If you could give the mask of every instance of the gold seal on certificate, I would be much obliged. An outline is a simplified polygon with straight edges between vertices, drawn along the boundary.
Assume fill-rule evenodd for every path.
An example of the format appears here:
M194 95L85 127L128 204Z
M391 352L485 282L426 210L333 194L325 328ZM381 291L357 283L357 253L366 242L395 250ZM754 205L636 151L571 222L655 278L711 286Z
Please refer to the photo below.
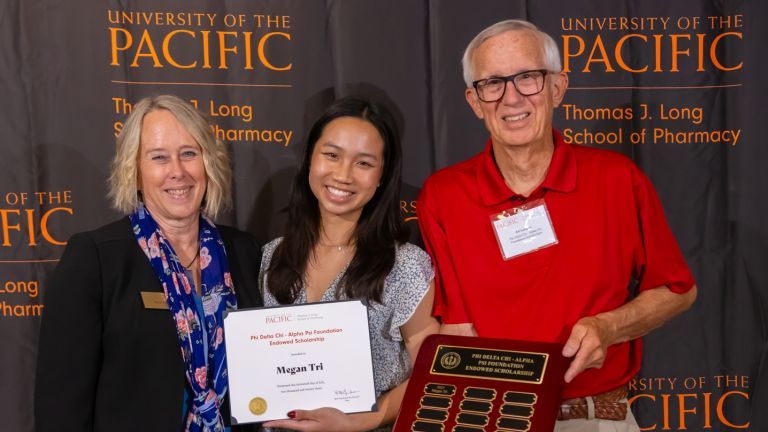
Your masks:
M250 412L257 416L265 413L267 408L266 400L260 397L254 397L249 403L249 408Z
M243 310L230 312L224 319L232 424L239 424L284 419L289 411L297 409L336 408L346 413L371 411L376 405L367 309L360 301L340 301Z

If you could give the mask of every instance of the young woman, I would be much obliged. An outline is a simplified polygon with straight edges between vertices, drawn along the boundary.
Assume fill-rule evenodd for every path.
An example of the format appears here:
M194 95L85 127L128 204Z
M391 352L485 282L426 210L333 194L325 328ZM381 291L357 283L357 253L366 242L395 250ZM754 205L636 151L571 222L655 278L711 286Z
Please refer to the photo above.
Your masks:
M379 410L371 413L345 415L336 409L297 410L286 413L290 419L270 422L264 426L309 431L361 431L374 429L387 430L396 417L413 361L424 338L440 329L432 314L434 272L428 254L406 241L407 232L401 221L399 210L399 197L401 178L401 151L398 134L392 116L382 105L358 98L345 98L333 103L315 123L310 131L303 160L294 182L289 203L288 233L264 246L260 278L266 306L274 305L361 298L368 306L374 364L374 378Z

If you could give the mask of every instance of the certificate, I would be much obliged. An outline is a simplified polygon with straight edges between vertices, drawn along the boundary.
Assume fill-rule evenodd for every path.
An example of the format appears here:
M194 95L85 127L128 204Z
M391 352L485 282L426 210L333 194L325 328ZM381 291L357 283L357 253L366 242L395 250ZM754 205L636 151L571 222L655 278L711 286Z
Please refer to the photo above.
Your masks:
M286 418L289 411L296 409L336 408L346 413L370 411L375 409L375 394L367 309L360 300L296 305L235 311L229 313L224 320L232 424L259 422Z

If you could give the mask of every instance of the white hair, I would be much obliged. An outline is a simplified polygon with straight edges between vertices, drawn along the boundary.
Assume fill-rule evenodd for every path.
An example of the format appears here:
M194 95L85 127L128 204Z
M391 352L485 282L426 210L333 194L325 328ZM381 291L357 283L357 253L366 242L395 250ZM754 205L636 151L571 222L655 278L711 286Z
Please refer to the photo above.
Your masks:
M500 34L512 31L527 31L532 33L539 41L545 61L545 67L550 71L559 73L562 69L559 50L557 44L551 36L541 31L533 24L525 20L511 19L496 23L484 29L472 39L465 50L462 59L463 78L468 88L471 87L474 80L474 63L473 65L475 51L487 40Z

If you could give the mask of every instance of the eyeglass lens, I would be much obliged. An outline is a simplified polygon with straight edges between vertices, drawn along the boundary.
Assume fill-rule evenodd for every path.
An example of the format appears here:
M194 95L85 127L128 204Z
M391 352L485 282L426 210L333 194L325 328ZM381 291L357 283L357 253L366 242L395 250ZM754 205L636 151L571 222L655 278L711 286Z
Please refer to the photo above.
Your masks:
M479 82L476 88L479 96L481 100L488 102L496 101L501 99L506 91L507 81L511 81L518 92L524 96L528 96L536 94L542 91L544 79L544 73L540 71L528 71L506 77L494 77Z

